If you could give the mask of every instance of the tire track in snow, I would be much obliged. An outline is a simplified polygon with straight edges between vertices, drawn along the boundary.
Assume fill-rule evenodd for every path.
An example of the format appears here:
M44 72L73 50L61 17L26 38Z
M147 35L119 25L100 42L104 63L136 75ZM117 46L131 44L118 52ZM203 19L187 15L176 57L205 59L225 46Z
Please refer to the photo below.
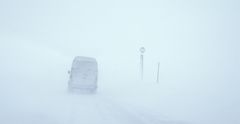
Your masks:
M121 107L114 103L112 101L102 97L100 97L98 101L100 102L99 106L98 107L98 111L102 114L105 119L109 119L110 117L110 120L114 119L114 123L108 123L111 124L147 124L143 122L139 119L139 118L131 113L130 113Z
M102 123L109 124L147 124L142 122L139 118L132 114L128 112L127 111L111 101L99 95L93 96L95 97L90 96L88 97L93 97L89 99L88 98L86 99L88 96L78 97L74 97L80 99L78 100L71 99L70 104L70 109L71 109L69 113L68 122L70 124L98 124Z
M132 108L124 107L118 103L103 96L102 97L100 101L105 103L106 106L110 108L106 110L112 110L118 113L117 117L124 120L125 119L127 119L127 123L125 124L186 124L186 122L172 120L166 119L162 119L155 115L148 113L144 112L140 112L137 110ZM119 115L123 115L122 117ZM126 123L121 123L124 124Z
M162 119L155 115L144 112L139 112L139 111L132 108L125 107L119 103L118 102L114 102L113 100L101 95L95 94L95 96L85 96L85 95L78 97L74 97L77 99L71 99L71 103L70 104L71 108L69 116L69 120L68 123L71 124L98 124L102 123L107 124L184 124L184 123L177 121Z

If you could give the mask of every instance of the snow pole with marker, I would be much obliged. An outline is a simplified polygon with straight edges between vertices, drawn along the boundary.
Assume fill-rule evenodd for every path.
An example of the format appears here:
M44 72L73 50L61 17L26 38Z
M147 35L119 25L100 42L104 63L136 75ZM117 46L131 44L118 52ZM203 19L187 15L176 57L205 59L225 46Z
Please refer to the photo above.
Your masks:
M140 70L141 76L141 80L143 80L144 70L144 56L143 55L145 51L145 49L146 48L142 47L140 49Z

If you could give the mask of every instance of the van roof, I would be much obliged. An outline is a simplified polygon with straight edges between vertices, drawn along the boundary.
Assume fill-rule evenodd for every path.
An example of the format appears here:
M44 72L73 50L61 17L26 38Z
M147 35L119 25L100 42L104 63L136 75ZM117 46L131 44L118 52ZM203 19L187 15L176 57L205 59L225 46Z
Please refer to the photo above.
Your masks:
M95 61L97 60L94 58L81 56L76 56L74 59L74 61L92 61L90 62Z

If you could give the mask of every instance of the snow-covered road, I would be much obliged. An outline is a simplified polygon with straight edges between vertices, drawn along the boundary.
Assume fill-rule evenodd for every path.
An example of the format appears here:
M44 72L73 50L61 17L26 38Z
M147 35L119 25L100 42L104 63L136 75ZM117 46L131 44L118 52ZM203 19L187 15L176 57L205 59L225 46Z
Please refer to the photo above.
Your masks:
M66 96L70 98L68 103L69 109L68 116L66 116L67 123L72 124L80 124L84 122L84 124L97 124L101 123L110 124L180 124L180 122L176 122L169 120L163 120L159 119L162 117L154 117L150 115L147 115L148 113L143 114L143 113L128 107L125 107L118 103L100 94L91 95L73 94L69 94Z
M112 99L104 94L99 93L93 94L81 94L65 92L61 92L37 95L25 93L18 91L14 93L16 97L11 98L11 94L7 94L9 99L5 99L1 106L0 119L0 123L5 124L44 124L103 124L101 123L108 124L180 124L180 122L176 122L169 120L161 120L160 117L148 115L149 113L142 112L131 107L117 102ZM19 94L15 94L18 92Z

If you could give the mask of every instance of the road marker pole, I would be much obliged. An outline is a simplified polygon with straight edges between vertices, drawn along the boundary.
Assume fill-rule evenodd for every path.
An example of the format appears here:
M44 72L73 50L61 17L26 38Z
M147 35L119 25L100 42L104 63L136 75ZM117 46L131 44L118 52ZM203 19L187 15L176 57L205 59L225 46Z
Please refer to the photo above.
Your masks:
M144 70L144 56L143 55L145 51L145 49L146 48L142 47L140 49L140 70L141 76L141 80L143 80Z

